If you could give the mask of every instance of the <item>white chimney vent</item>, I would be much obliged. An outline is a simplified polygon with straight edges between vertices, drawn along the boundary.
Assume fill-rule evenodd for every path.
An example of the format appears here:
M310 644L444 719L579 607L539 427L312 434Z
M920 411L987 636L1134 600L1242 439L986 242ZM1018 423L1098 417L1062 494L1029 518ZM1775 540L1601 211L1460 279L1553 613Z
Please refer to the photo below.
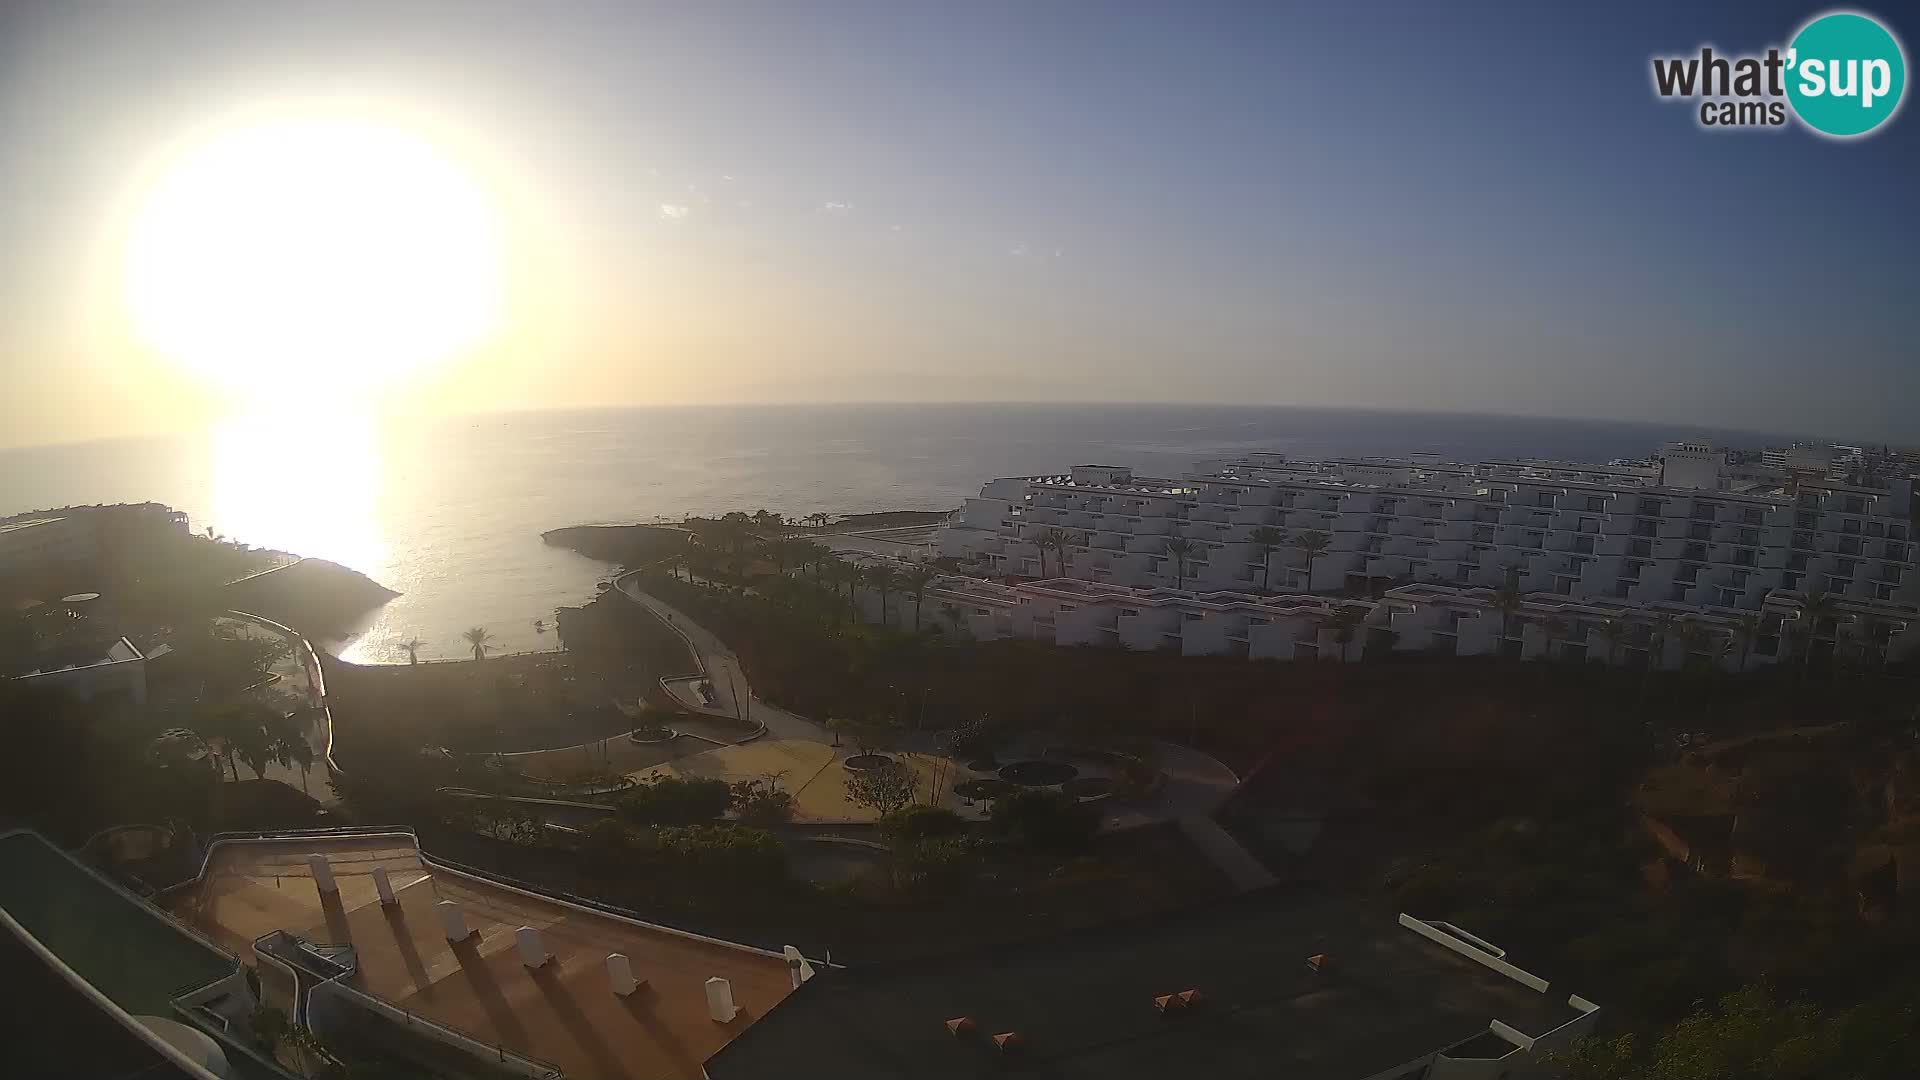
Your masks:
M317 853L307 855L309 870L318 890L322 893L338 893L338 888L329 861L325 855Z
M441 900L436 906L441 918L446 938L452 942L464 941L472 934L467 926L463 911L457 902L450 900Z
M523 925L516 932L517 947L524 965L530 968L540 967L549 960L550 956L546 950L539 929Z
M629 996L638 990L639 983L633 974L630 958L623 954L613 953L608 955L606 960L610 987L613 993L620 996Z
M795 946L788 945L783 947L783 954L788 965L793 987L798 988L801 984L814 976L815 970Z
M376 866L370 871L381 905L390 906L397 904L397 899L391 884L387 869L383 866Z
M730 981L721 977L712 977L705 981L705 989L710 1017L716 1022L727 1023L734 1019L740 1010L734 1000Z

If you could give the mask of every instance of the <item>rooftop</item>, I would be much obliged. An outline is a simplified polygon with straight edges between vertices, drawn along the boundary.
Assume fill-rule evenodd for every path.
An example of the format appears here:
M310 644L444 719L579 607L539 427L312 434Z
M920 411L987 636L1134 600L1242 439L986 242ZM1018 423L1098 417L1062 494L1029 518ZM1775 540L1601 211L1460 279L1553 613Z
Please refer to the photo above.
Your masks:
M354 945L359 969L349 984L438 1024L484 1037L526 1057L551 1062L575 1080L701 1076L702 1063L791 993L787 964L777 955L611 916L424 863L411 837L391 835L231 842L216 849L201 880L168 902L174 914L228 949L249 956L255 939L282 930L313 943ZM729 1024L708 1017L704 982L713 975L729 979L741 1013ZM605 957L625 953L644 986L628 998L611 993ZM459 902L474 935L459 945L447 942L435 906L442 899ZM537 927L553 960L536 969L525 968L515 947L516 929ZM305 862L309 852L327 855L338 886L337 897L317 891ZM389 909L379 904L371 871L384 865L400 903Z
M1392 914L1359 912L1347 901L1267 893L1248 894L1215 907L914 965L836 971L810 981L782 1006L707 1063L713 1080L792 1076L799 1061L811 1076L961 1078L1022 1074L1058 1078L1207 1076L1339 1080L1368 1076L1486 1034L1495 1018L1533 1037L1584 1016L1562 993L1534 991L1396 924ZM1161 1013L1154 997L1199 990L1200 1006ZM990 1035L1018 1031L1023 1045L1011 1053L995 1050ZM956 1037L945 1023L960 1016L974 1019L974 1033ZM1309 970L1309 956L1330 957L1324 974Z
M0 534L4 534L52 523L63 519L55 517L56 518L38 518L4 522L0 522Z

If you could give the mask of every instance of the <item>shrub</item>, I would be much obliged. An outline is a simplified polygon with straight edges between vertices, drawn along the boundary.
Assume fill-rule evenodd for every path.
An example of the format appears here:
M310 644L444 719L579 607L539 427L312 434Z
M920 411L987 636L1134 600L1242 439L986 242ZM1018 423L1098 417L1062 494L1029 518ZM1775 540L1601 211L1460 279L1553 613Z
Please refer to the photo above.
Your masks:
M894 858L894 883L902 892L923 894L950 890L964 883L972 874L980 859L977 845L968 837L946 837L912 841L896 847Z
M728 823L661 828L655 834L664 868L714 887L742 887L765 886L784 882L787 877L785 855L777 839L766 830Z
M849 772L845 789L848 800L858 806L876 811L884 816L899 810L912 801L917 787L917 777L911 768L899 761L889 761L872 768Z
M664 825L687 825L719 820L733 805L733 790L725 781L699 778L662 777L639 784L620 795L615 804L622 816L634 823Z
M734 812L742 823L762 827L785 823L791 819L793 812L793 795L779 788L771 778L736 782L731 788Z
M915 805L899 809L885 815L879 822L881 832L888 840L897 844L953 836L965 831L967 823L960 816L945 808L925 805Z
M1083 849L1089 844L1098 827L1100 817L1071 797L1051 790L1025 790L995 800L990 813L993 830L1029 848L1054 851L1075 851Z
M286 1014L277 1008L262 1004L251 1010L247 1017L248 1028L257 1040L271 1052L289 1034L290 1023Z

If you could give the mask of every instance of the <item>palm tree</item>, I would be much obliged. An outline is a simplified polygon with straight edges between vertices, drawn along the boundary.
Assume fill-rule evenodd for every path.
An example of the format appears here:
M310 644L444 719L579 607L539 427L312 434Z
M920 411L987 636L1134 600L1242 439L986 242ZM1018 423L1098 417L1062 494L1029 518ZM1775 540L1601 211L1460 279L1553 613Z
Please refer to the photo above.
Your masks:
M888 599L890 590L900 582L898 576L892 568L883 564L874 566L867 571L865 576L870 586L878 591L880 600L880 623L883 627L887 625L888 615Z
M1676 623L1675 615L1665 612L1656 612L1649 623L1648 638L1648 672L1662 666L1667 645Z
M1326 551L1331 541L1331 535L1317 530L1308 530L1294 536L1293 546L1304 554L1307 583L1307 591L1311 592L1313 588L1312 577L1313 565L1318 556Z
M1593 630L1605 644L1603 655L1604 662L1609 666L1613 666L1619 644L1626 636L1628 627L1621 619L1609 617L1600 620L1594 625Z
M1176 589L1183 589L1187 556L1196 548L1193 541L1179 537L1174 537L1164 541L1164 550L1167 556L1173 560L1176 574Z
M963 611L956 605L949 603L941 606L941 613L948 623L954 630L956 634L965 633L965 627L962 621Z
M1736 671L1744 673L1752 646L1760 635L1761 627L1761 619L1759 613L1742 613L1733 616L1727 629L1728 637L1728 644L1732 646L1737 655Z
M1822 621L1836 618L1837 608L1834 598L1822 590L1807 593L1797 617L1806 624L1800 633L1802 657L1801 680L1805 679L1809 671L1814 644Z
M1076 533L1061 530L1053 543L1056 550L1056 563L1059 574L1063 577L1070 577L1067 562L1067 547L1087 544L1088 540L1086 536Z
M1046 577L1046 550L1053 547L1063 553L1067 542L1067 534L1059 528L1047 528L1035 541L1040 553L1040 577ZM1065 572L1063 564L1059 570L1063 577Z
M858 565L849 563L841 573L848 586L848 606L850 615L857 618L856 595L858 586L863 583L866 575L862 568Z
M1494 600L1494 607L1500 614L1500 655L1506 655L1508 642L1510 637L1510 626L1513 616L1521 610L1525 601L1525 596L1519 585L1519 570L1510 567L1507 572L1506 582L1496 593Z
M1363 625L1367 609L1354 605L1342 605L1334 610L1328 618L1327 623L1332 630L1334 639L1340 646L1341 660L1349 659L1350 645L1354 637L1355 628Z
M1262 591L1270 591L1271 557L1280 546L1286 543L1287 533L1283 530L1268 525L1254 529L1249 536L1250 542L1262 553L1263 569Z
M914 632L919 633L921 626L921 608L927 586L938 575L930 568L922 563L906 574L904 580L905 586L914 597Z
M1693 620L1686 620L1679 623L1672 636L1682 645L1683 653L1680 668L1685 669L1691 661L1694 655L1706 644L1709 634L1704 626Z
M1559 616L1549 616L1540 623L1546 638L1546 655L1549 660L1554 659L1554 646L1562 642L1570 633L1571 625L1567 620Z
M418 665L418 650L427 643L418 637L414 637L400 643L400 647L407 652L410 665Z
M472 647L473 658L476 662L484 660L486 650L489 646L492 637L489 631L483 627L476 626L464 632L461 637Z

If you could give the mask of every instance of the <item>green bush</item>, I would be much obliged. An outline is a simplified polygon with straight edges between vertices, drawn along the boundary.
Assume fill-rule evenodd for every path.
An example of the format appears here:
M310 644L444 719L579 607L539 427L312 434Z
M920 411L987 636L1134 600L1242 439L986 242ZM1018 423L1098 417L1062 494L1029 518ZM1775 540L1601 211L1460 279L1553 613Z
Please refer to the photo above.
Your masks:
M736 782L732 786L732 805L736 816L744 824L763 827L786 823L793 815L793 795L779 788L772 780L761 779Z
M1068 795L1049 790L1032 790L1018 792L994 801L990 814L993 831L1031 849L1064 852L1083 850L1090 842L1099 825L1099 816Z
M907 843L956 835L966 830L966 821L955 813L942 807L923 805L913 805L889 813L879 820L880 831L892 843Z
M724 781L714 779L662 777L639 784L620 795L614 804L623 817L634 823L660 825L688 825L719 820L733 806L733 789Z
M679 874L718 887L751 887L784 883L787 879L785 855L777 839L766 830L728 823L660 828L654 833L663 872Z
M926 894L947 892L963 884L974 872L981 860L978 847L970 837L946 837L922 839L902 844L895 848L894 877L896 887L906 894Z

